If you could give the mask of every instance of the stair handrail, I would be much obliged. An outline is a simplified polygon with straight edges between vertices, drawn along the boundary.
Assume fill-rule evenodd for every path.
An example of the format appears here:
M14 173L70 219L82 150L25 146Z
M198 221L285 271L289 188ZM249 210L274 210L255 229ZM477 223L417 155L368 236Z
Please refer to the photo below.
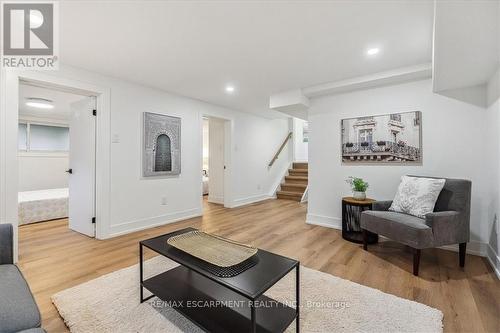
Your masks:
M278 158L280 154L285 147L288 142L291 138L292 136L292 132L289 132L281 145L271 161L269 162L268 167L271 167L275 162Z

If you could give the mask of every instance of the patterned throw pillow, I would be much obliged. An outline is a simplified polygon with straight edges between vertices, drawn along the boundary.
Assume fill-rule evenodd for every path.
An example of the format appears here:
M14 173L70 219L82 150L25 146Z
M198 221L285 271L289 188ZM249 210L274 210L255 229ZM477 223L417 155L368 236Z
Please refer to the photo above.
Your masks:
M395 197L389 210L408 214L422 218L425 218L425 215L433 212L436 201L445 183L445 179L421 178L417 177L403 176Z

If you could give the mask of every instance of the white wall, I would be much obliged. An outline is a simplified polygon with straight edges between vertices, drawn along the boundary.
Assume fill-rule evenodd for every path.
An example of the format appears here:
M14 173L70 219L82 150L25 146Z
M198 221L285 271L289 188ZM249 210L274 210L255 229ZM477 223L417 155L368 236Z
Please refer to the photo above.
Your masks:
M371 184L367 195L379 200L393 198L402 175L411 174L471 179L472 187L471 237L473 241L469 249L480 251L481 243L486 243L489 233L487 226L487 197L488 193L484 173L489 156L485 148L486 110L472 105L432 93L432 85L430 80L423 80L409 83L313 99L311 103L309 118L310 129L309 152L309 193L308 222L317 223L339 227L341 223L341 198L350 194L350 189L344 180L349 176L362 177ZM423 150L423 166L367 165L341 165L340 126L341 119L347 118L418 110L422 112Z
M293 118L293 134L294 158L295 161L308 161L308 142L303 142L303 126L307 121L297 118Z
M68 173L64 172L69 168L69 158L67 153L32 153L20 152L18 156L19 172L18 176L19 180L19 191L29 191L68 187Z
M110 91L110 122L111 132L106 135L114 139L110 149L110 162L109 185L111 193L109 218L100 221L103 238L154 226L177 220L200 215L202 202L201 170L202 166L202 116L207 115L230 119L232 123L232 134L231 143L232 159L228 166L231 176L231 206L236 206L268 198L273 191L273 187L289 165L288 153L285 151L282 158L269 170L267 165L288 132L288 123L286 119L271 120L245 113L238 112L199 101L97 74L61 65L59 72L34 73L30 75L45 75L57 77L62 82L66 80L74 80L106 89ZM166 114L182 118L181 134L182 170L180 176L165 178L141 178L141 151L142 113L147 111ZM0 156L12 156L12 144L17 141L14 130L3 132L6 137L1 139ZM5 111L8 115L0 118L2 129L12 125L18 119L12 115L18 111L10 106L14 103L9 102ZM5 208L5 202L15 202L14 194L4 192L6 188L13 188L12 180L1 178L1 196L6 195L7 199L1 203ZM8 75L6 80L1 81L7 91L13 91L12 86L18 83ZM8 221L16 215L12 209L2 216L2 220ZM164 197L167 205L161 205Z
M498 274L500 277L500 223L499 219L500 197L499 193L500 183L500 117L500 67L488 82L488 107L486 113L487 134L486 143L486 147L488 159L488 167L484 169L485 174L489 185L489 194L487 197L488 210L486 230L487 229L488 256L496 268Z
M19 183L18 185L19 191L31 191L58 188L64 188L68 187L69 174L64 171L69 170L69 153L65 152L18 152L18 175ZM43 124L47 124L64 125L69 126L67 122L63 120L44 117L31 117L20 115L20 120L25 121Z

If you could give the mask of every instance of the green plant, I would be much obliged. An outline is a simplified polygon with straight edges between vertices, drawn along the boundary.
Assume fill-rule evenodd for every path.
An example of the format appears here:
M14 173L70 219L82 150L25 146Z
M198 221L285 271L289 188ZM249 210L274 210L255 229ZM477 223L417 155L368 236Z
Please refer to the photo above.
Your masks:
M352 176L347 179L346 178L346 182L350 184L353 191L360 192L366 192L369 186L370 185L361 178L353 177Z

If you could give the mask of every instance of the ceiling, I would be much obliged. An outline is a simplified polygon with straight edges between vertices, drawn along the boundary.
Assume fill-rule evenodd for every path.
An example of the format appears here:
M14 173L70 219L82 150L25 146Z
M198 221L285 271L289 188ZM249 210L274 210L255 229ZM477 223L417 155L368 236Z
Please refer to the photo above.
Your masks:
M491 77L500 63L500 1L478 0L474 1L438 1L436 5L436 19L434 51L434 91L440 91L473 86L485 84Z
M42 118L48 120L55 120L68 121L70 116L70 104L87 97L50 89L39 87L23 84L21 84L19 90L19 115L23 117L31 117ZM41 98L53 101L54 109L42 109L30 107L26 105L26 98Z
M102 2L67 1L60 3L60 58L63 63L235 109L267 116L277 116L277 112L269 110L269 96L278 92L430 62L432 50L433 1L391 1L216 1L120 2L116 1ZM366 57L366 48L381 47L381 53L372 58ZM230 96L223 89L229 83L236 87L236 92Z

